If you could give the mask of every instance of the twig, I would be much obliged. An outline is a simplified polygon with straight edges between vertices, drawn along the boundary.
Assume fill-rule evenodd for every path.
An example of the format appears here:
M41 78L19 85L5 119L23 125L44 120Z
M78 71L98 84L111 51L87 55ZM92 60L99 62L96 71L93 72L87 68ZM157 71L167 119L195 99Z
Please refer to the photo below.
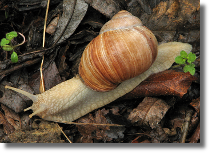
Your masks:
M73 143L71 141L63 131L62 128L57 124L59 123L56 123L63 134L69 142L69 143Z
M45 20L44 24L43 37L43 46L41 47L45 47L45 38L46 26L48 13L49 8L50 0L48 0L46 11Z
M15 66L8 69L4 71L0 72L0 80L4 78L6 76L14 71L21 69L21 68L30 66L40 61L42 59L40 58L36 58L36 59L29 61L27 61L21 64L17 65L15 65Z
M126 125L112 124L107 124L93 123L83 123L69 122L63 122L61 123L69 124L82 125L90 125L103 126L124 126Z
M23 45L25 42L25 37L22 33L18 32L19 35L22 36L23 40L20 44L13 46L16 47Z
M191 119L193 111L191 108L190 110L188 110L186 111L186 115L185 120L183 125L182 134L180 141L180 143L185 143L188 132L189 126Z
M40 93L41 93L45 92L45 88L44 79L43 75L42 70L44 59L44 54L43 56L40 68L40 85L39 89Z

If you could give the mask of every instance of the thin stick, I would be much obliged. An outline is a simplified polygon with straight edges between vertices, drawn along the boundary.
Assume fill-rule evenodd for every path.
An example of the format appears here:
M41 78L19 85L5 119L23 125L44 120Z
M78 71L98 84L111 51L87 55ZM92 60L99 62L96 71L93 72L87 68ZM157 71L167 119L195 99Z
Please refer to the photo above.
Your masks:
M20 44L13 46L16 47L23 45L25 42L25 37L22 33L18 32L19 35L22 36L23 40Z
M71 122L67 122L63 121L65 122L61 122L67 124L81 125L89 125L102 126L124 126L126 125L112 124L107 124L93 123L81 123ZM58 120L58 122L59 122L59 121Z
M58 125L58 122L57 124L59 128L63 134L69 142L69 143L73 143L71 141L63 131L61 127Z
M50 0L48 0L46 11L45 20L43 34L43 46L41 47L45 47L45 38L46 26L48 13L49 8Z
M41 93L45 92L45 88L44 79L42 71L43 64L44 60L44 56L43 56L40 68L40 85L39 89L40 93Z
M186 114L185 120L183 124L182 135L180 139L180 143L185 143L188 132L191 119L193 112L193 110L188 110L187 109Z

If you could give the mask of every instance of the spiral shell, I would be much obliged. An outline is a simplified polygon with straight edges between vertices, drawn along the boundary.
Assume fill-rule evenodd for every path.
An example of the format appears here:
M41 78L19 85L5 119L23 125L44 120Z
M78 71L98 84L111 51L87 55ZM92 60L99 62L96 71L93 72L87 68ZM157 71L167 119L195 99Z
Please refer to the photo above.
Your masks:
M124 10L119 12L109 21L103 26L101 30L99 35L88 44L83 53L80 64L79 69L79 74L85 84L94 90L99 91L107 91L111 90L115 88L122 82L129 79L139 75L144 72L152 65L156 58L157 54L157 48L158 44L156 39L153 33L149 29L142 25L141 20L130 13Z

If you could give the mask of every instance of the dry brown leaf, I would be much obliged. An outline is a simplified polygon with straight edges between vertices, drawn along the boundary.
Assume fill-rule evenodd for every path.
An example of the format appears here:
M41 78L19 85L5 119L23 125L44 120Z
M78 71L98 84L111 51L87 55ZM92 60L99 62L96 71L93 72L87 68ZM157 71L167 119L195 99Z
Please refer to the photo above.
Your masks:
M95 117L92 116L92 114L87 115L83 117L78 120L79 123L89 123L87 124L81 125L77 125L78 129L78 130L82 136L80 140L79 141L83 143L92 143L94 139L106 141L111 141L112 139L107 136L106 131L111 129L109 127L109 126L96 125L93 123L100 124L108 124L108 122L104 116L103 115L101 111L102 110L98 110L95 115Z
M189 140L190 142L188 143L198 143L198 142L200 139L200 122L196 129L194 133L190 139Z
M198 132L194 130L197 128L198 130L198 127L197 127L200 123L200 97L196 99L193 99L191 103L189 105L193 107L195 111L194 112L191 118L190 127L189 126L189 131L196 132ZM198 135L198 134L194 133L193 135L195 134L195 136ZM199 130L200 132L200 129Z
M131 112L128 118L132 123L136 123L140 126L144 125L145 126L153 128L151 129L155 128L162 119L170 107L166 102L162 100L157 98L145 97L143 101Z
M9 123L5 117L5 116L0 110L0 126L2 123L4 131L6 134L9 134L15 131L15 128Z
M140 97L153 96L168 95L179 96L180 98L185 94L186 94L188 89L193 81L197 80L198 79L190 74L191 73L178 72L171 70L168 70L155 74L152 75L144 81L133 90L129 93L124 96L123 98L136 98Z
M2 104L1 103L1 107L4 111L5 115L5 117L7 120L16 130L21 128L21 120L19 115L7 107Z
M192 100L193 101L189 104L197 111L195 112L200 113L200 96L199 98Z
M11 109L18 113L24 111L22 110L30 106L31 105L31 101L28 100L31 100L27 97L23 95L16 92L10 90L4 89L4 92L3 97L0 98L0 102ZM33 90L30 87L30 86L25 83L22 83L18 88L33 94ZM3 87L6 85L14 86L14 85L10 83L5 81L6 82L2 83Z
M59 16L58 16L54 18L47 27L46 29L46 33L51 34L52 35L55 31L59 20Z
M5 106L2 104L1 103L1 107L4 112L5 113L1 112L0 113L0 124L4 125L3 126L4 132L7 134L13 133L15 130L20 129L21 129L21 120L18 114L13 111L9 108Z
M59 43L61 43L71 36L74 32L82 20L85 15L88 8L88 4L86 3L82 0L72 0L70 1L63 1L63 13L58 22L57 28L54 35L54 43L59 38L58 44ZM63 34L63 30L65 30L65 31ZM61 38L60 37L59 39L60 35L62 35Z
M121 0L122 1L114 0L102 0L104 1L96 0L85 0L86 3L90 4L93 8L97 10L101 13L110 18L116 14L118 12L124 7L126 6L126 4L124 0L123 1Z

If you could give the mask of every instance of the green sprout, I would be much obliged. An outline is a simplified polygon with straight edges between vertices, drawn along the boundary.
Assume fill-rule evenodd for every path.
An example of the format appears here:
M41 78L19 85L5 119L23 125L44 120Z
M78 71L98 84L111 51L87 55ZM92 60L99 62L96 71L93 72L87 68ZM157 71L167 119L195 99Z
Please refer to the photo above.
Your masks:
M191 52L188 54L186 52L182 50L180 53L180 56L178 56L175 58L175 62L180 65L184 65L183 71L186 73L187 72L188 72L192 75L196 74L195 73L195 65L191 62L194 62L196 58L196 55L195 54Z
M20 46L21 45L25 42L25 38L24 35L23 35L20 33L19 33L23 38L24 39L22 43L17 45L13 46L11 42L12 39L18 36L17 32L16 31L12 31L6 34L6 38L3 38L0 43L3 50L8 51L13 51L13 53L11 55L11 60L13 63L17 63L18 61L18 56L16 52L14 51L16 47Z

